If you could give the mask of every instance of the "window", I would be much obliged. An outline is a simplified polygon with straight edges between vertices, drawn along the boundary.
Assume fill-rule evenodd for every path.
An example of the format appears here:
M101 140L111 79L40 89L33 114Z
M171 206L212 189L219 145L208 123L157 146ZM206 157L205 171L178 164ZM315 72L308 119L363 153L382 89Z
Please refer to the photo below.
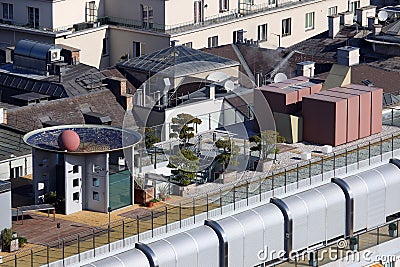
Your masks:
M154 19L153 16L153 9L151 6L141 5L142 9L142 19L143 27L148 28L153 28Z
M100 179L98 178L93 178L93 186L95 187L99 187L100 185Z
M315 12L309 12L311 13L306 13L305 18L305 29L308 30L314 29L314 22Z
M8 20L13 20L13 4L4 3L2 4L3 8L3 19Z
M138 42L134 41L133 44L133 57L140 57L142 54L142 46L140 42Z
M350 4L350 11L354 13L352 14L356 14L356 9L360 8L360 1L352 1Z
M100 171L104 171L103 170L99 165L93 164L93 171L92 169L93 173L99 173Z
M74 194L73 192L73 201L79 201L79 192L75 192Z
M22 166L20 166L16 167L10 168L10 178L17 178L21 176L22 174L23 176L22 171Z
M229 0L219 0L219 12L221 12L228 11L229 9Z
M282 22L282 36L287 36L291 35L291 18L286 18L288 19L283 19Z
M108 44L107 46L108 42L108 38L103 38L103 42L102 53L103 56L108 55Z
M209 48L218 46L218 36L212 36L214 37L209 37L208 40L208 46Z
M204 21L204 4L202 0L196 0L194 3L194 23L197 24L198 24Z
M73 173L79 173L80 166L78 165L74 165L73 168Z
M234 31L233 34L233 41L234 45L236 43L244 43L244 32L246 32L242 29L240 30Z
M336 6L332 6L334 7L330 7L328 10L328 14L329 16L333 15L337 15L337 13L338 7Z
M38 29L39 27L39 8L29 7L28 8L28 23L29 27L30 27Z
M93 200L100 201L100 196L98 192L93 191Z
M73 187L78 187L79 185L79 178L75 178L77 179L73 179Z
M86 22L93 22L97 21L97 8L95 4L95 1L89 1L91 2L86 2Z
M188 43L183 43L183 46L190 48L192 48L192 42L186 42Z
M276 5L276 0L268 0L268 5Z
M258 39L259 41L263 41L267 40L267 24L261 24L263 25L258 25Z

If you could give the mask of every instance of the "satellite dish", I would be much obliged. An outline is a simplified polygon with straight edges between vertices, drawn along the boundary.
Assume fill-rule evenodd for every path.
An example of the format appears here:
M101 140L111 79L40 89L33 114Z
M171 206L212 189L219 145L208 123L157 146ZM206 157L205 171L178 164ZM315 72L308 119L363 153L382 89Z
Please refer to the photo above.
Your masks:
M386 11L382 10L378 12L378 20L381 21L386 21L388 18L388 13Z
M235 86L233 81L229 80L227 80L224 85L224 86L227 91L231 91L235 89L234 88Z
M287 76L283 73L277 73L274 77L274 83L278 83L283 81L286 80L287 80Z
M209 75L208 74L207 80L215 82L221 82L228 79L229 77L228 75L222 72L214 72Z

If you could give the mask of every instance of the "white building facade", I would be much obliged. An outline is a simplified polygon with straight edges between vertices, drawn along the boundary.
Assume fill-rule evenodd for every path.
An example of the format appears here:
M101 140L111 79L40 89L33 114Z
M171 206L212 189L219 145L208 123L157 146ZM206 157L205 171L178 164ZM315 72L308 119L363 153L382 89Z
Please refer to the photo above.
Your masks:
M2 0L0 12L0 43L11 46L21 39L29 39L50 43L63 44L81 49L81 62L101 68L113 65L122 59L153 52L169 46L170 40L178 40L180 44L186 45L197 49L239 42L253 43L265 48L287 47L328 30L328 16L352 10L370 5L370 0L223 0L216 1L200 0L124 0L114 1L110 0L98 1L67 0L55 1L23 0Z

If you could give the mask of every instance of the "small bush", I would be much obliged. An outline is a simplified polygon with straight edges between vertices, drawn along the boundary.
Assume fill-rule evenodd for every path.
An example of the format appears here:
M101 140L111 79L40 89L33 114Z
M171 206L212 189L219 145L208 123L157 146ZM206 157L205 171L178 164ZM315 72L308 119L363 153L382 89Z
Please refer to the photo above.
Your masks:
M23 247L27 242L27 238L23 237L18 237L19 247Z

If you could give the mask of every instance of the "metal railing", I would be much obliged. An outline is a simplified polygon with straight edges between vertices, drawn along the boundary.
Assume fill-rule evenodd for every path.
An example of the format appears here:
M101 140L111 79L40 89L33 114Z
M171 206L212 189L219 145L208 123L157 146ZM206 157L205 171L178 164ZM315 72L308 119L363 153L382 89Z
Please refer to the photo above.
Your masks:
M322 182L329 182L331 178L337 175L342 175L379 162L387 162L389 158L400 155L400 132L376 139L364 144L351 147L326 155L321 154L320 158L300 162L294 165L267 173L261 173L248 179L244 179L234 186L221 187L217 190L175 203L171 203L148 210L147 214L121 219L102 226L95 227L77 234L65 237L55 242L35 246L27 250L22 250L14 255L2 257L2 266L40 266L48 264L50 266L61 266L80 262L85 259L94 258L101 254L128 246L132 247L134 243L198 223L202 223L206 219L215 217L261 203L265 203L273 196Z
M307 2L311 2L316 0L304 0L299 2L298 0L277 0L275 5L265 3L257 5L243 4L245 3L240 4L239 8L229 10L229 11L212 16L207 17L202 21L198 23L191 21L173 25L168 25L153 23L149 23L138 20L129 19L106 16L98 18L97 22L85 22L54 28L39 26L35 27L29 24L20 24L13 22L0 20L0 26L17 27L49 33L58 33L68 31L76 32L79 31L97 27L103 25L111 25L148 31L170 34L175 34L200 28L225 22L235 20L239 18L259 13L284 7L289 7L295 5L303 4Z

